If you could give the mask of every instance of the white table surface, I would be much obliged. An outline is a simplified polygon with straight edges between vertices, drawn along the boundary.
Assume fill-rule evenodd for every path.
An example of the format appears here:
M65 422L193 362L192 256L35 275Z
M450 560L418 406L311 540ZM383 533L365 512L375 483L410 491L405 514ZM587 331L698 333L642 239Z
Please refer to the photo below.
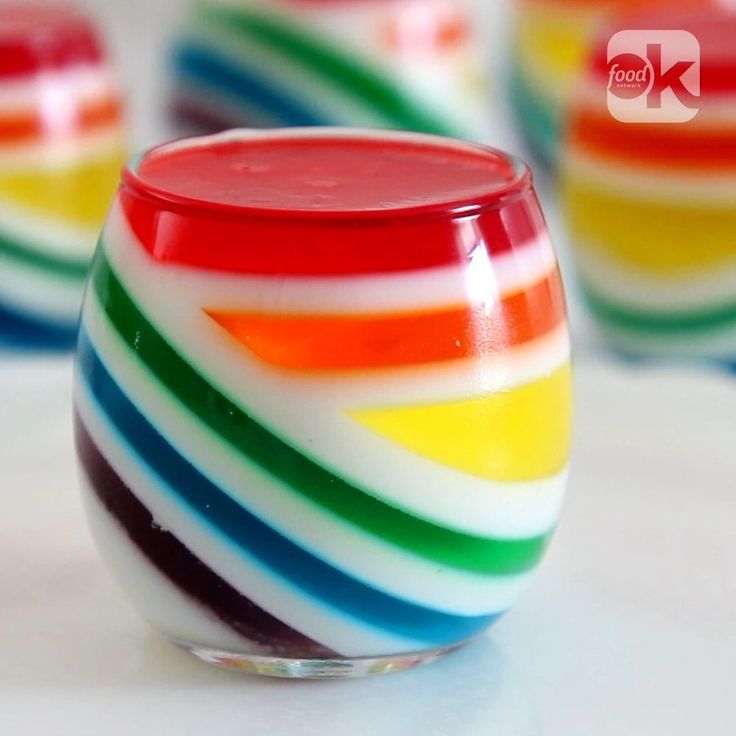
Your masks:
M305 736L341 733L357 736L731 736L736 733L736 532L736 379L715 373L630 368L598 359L583 316L574 308L578 352L576 443L569 495L559 532L530 590L485 639L429 668L368 680L321 683L262 680L210 668L167 644L145 628L98 560L86 530L78 495L70 432L69 359L0 356L0 492L6 501L0 519L0 735L51 736L259 733ZM152 103L163 96L159 40L173 29L178 0L85 0L106 25L131 92L135 145L151 145L167 135L163 118ZM505 2L485 3L489 27L501 20ZM499 144L515 148L514 132L499 122ZM554 231L560 231L553 202L546 202Z

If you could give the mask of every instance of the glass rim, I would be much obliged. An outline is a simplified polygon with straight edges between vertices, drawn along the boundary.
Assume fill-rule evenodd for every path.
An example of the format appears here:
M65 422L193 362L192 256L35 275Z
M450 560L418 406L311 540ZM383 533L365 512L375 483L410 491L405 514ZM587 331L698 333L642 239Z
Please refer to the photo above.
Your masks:
M235 219L253 218L327 221L332 220L385 220L437 216L454 218L497 209L533 189L532 174L528 166L521 158L489 145L448 137L410 131L353 127L315 126L311 127L288 127L264 129L236 128L210 135L181 137L148 148L132 156L122 170L120 186L166 210L181 213L198 213L218 218ZM489 185L488 191L471 198L458 197L422 204L371 209L366 208L321 209L265 207L257 205L216 202L176 193L146 182L138 173L140 166L149 156L229 141L261 141L333 137L341 137L367 140L417 143L423 145L457 149L500 159L509 166L514 175L508 183Z

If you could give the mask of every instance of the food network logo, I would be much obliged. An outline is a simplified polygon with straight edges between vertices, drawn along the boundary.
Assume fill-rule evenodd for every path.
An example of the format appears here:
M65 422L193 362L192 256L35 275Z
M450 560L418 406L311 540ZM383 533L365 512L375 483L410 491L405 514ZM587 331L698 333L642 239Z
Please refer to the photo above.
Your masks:
M608 43L608 109L613 117L624 123L682 123L690 121L697 115L700 93L700 46L697 38L687 31L677 30L648 31L638 30L627 30L616 33Z

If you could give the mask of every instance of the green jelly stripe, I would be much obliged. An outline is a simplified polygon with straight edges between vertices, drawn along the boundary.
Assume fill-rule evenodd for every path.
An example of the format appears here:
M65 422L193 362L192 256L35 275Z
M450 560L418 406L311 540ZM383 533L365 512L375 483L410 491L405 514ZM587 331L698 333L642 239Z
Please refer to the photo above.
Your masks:
M406 98L406 93L400 90L381 74L368 68L338 49L330 46L329 42L243 7L236 9L209 7L200 12L201 19L224 30L237 32L249 36L269 46L276 51L294 58L349 94L369 104L386 117L388 122L400 128L448 136L459 135L460 131L428 114Z
M510 99L518 122L533 152L545 162L551 164L555 162L558 156L558 147L560 143L561 117L553 102L534 90L526 80L517 59L515 69L510 76L508 83Z
M7 256L17 261L42 270L59 277L80 280L86 277L89 267L89 260L75 259L66 259L38 251L0 233L0 254Z
M132 300L100 250L93 277L94 288L106 314L124 341L160 382L196 416L237 450L266 472L316 504L358 527L414 554L458 569L487 574L514 574L528 570L539 560L551 534L519 540L488 539L466 534L438 526L387 504L336 475L302 454L267 430L205 380L153 327Z
M706 311L696 311L689 313L642 311L621 306L597 294L589 288L584 287L584 295L591 309L602 321L614 326L634 330L659 333L674 336L702 331L715 330L736 323L736 304L729 304L717 309Z

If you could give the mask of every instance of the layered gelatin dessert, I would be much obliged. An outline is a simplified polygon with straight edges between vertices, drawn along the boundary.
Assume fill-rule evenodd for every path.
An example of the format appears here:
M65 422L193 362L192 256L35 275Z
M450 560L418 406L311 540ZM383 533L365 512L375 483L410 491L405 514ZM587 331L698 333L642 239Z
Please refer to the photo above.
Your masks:
M110 204L124 159L120 98L118 88L90 20L68 5L14 4L0 4L0 347L73 348L84 282L98 233Z
M172 52L173 109L180 128L195 132L213 132L238 125L260 127L322 125L346 125L407 129L485 141L489 135L492 111L484 39L469 0L378 0L242 0L236 4L226 0L196 0Z
M702 7L699 11L624 17L613 29L639 27L670 32L668 53L682 62L673 88L666 79L632 101L639 104L644 118L641 122L624 122L612 116L607 94L610 73L605 42L600 45L574 108L563 163L564 205L587 302L611 344L629 355L676 358L705 358L736 365L736 129L736 13ZM656 96L656 107L648 100Z
M554 254L526 166L494 149L427 135L330 128L231 132L161 145L130 162L100 241L84 305L76 375L77 440L89 520L101 554L147 620L172 641L217 664L282 676L335 676L390 671L427 662L481 634L511 606L545 551L560 511L568 463L571 407L570 357L564 298Z

